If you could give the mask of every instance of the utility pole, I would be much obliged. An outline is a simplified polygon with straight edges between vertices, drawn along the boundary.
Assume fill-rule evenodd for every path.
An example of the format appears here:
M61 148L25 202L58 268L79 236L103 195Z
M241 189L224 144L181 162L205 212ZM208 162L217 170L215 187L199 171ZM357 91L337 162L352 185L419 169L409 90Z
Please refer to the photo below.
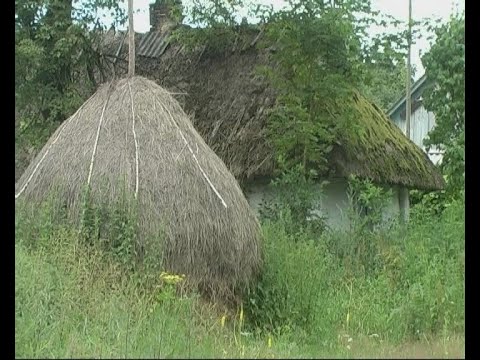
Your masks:
M412 0L409 0L409 6L408 29L408 39L407 37L408 44L407 67L406 92L406 135L410 140L410 129L411 107L411 56L412 34Z
M133 0L128 0L128 17L129 25L128 29L129 35L129 54L128 73L128 77L133 77L135 74L135 46L134 37L135 35L133 25Z
M409 9L408 18L407 47L408 45L407 60L406 90L406 130L405 134L409 140L410 139L411 117L411 57L412 35L412 0L408 0ZM401 189L399 196L400 203L401 219L403 223L408 222L409 214L409 209L410 205L409 200L409 192L407 186Z

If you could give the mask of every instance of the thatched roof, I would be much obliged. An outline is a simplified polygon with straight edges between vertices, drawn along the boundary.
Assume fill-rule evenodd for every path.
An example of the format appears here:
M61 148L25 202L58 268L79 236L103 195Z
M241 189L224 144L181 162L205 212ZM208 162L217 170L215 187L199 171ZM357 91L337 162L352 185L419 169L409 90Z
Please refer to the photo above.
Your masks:
M139 215L138 221L142 232L157 235L160 229L164 235L161 245L164 269L186 275L190 282L218 291L248 283L257 272L260 266L259 225L238 184L223 162L208 146L194 128L179 104L169 93L153 82L140 76L105 84L71 117L59 127L24 173L15 186L16 198L25 200L31 205L35 206L53 195L67 204L73 217L79 218L81 213L83 188L90 183L90 198L112 205L125 191L137 198Z
M275 105L275 95L272 89L256 75L257 65L271 64L268 49L260 51L253 45L259 33L249 28L230 49L217 53L201 47L193 51L186 50L182 45L173 42L151 57L141 56L142 52L153 42L155 33L137 34L138 42L144 45L137 52L137 72L155 81L170 90L182 104L187 113L194 115L194 126L210 146L225 163L238 180L242 182L257 176L271 176L275 168L273 151L266 138L266 127L267 111ZM419 189L442 189L445 183L440 173L422 150L402 134L401 130L396 127L378 107L370 103L358 93L352 93L352 101L358 111L356 121L366 131L357 137L341 136L336 140L339 144L333 151L329 162L330 170L325 176L336 177L346 177L352 174L370 178L379 183L396 184ZM125 65L125 61L119 60L117 64L117 75ZM165 36L157 33L158 42L166 44ZM126 58L126 51L119 51L119 59ZM116 51L119 47L118 41L109 46ZM141 42L144 37L148 40Z

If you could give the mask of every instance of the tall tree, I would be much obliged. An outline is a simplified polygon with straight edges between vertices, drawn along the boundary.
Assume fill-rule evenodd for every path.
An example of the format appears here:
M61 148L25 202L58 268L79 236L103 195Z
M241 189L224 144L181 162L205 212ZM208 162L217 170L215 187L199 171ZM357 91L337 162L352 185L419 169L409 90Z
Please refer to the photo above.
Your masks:
M277 50L272 54L276 68L266 69L266 75L278 93L277 104L269 119L269 125L272 141L283 164L288 168L297 163L301 163L305 174L315 175L314 169L322 170L337 138L338 130L354 131L351 119L353 113L349 107L352 88L360 89L386 109L400 93L394 90L386 96L380 92L395 83L398 90L404 89L402 76L405 72L402 66L405 33L383 34L373 37L367 32L371 24L384 24L397 21L372 10L370 1L354 0L347 1L289 0L289 7L270 16L266 28L266 42L275 44ZM376 89L375 84L383 84L383 88Z
M429 134L429 138L425 141L426 147L437 146L445 151L441 166L447 178L448 189L451 193L455 193L464 188L465 164L465 16L464 12L453 16L448 23L434 28L436 40L429 51L422 58L429 84L424 94L424 100L425 108L435 114L436 125Z
M281 163L288 169L299 162L302 166L305 175L315 175L315 169L323 169L326 165L326 159L333 146L336 131L341 127L348 126L348 101L341 101L347 97L352 86L360 83L362 71L360 59L360 43L352 17L352 8L348 6L341 7L337 4L314 1L290 1L290 8L276 13L272 15L266 28L265 45L275 44L276 50L272 55L275 67L264 68L264 73L277 92L277 103L269 119L270 138ZM337 116L340 102L344 104L341 117Z
M94 73L101 65L100 56L95 43L96 30L101 29L99 9L110 10L119 22L123 21L124 15L117 2L112 0L15 0L15 32L16 78L15 87L16 107L23 113L29 113L30 117L42 122L49 121L57 122L62 120L82 102L86 94L81 92L76 84L81 82L87 88L86 92L92 91L96 84ZM86 78L88 82L81 81Z

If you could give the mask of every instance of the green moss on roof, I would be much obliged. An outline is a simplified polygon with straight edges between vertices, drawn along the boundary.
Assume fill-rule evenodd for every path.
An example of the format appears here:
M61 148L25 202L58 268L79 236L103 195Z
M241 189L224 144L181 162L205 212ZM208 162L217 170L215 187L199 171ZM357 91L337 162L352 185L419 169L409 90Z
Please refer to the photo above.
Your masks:
M367 177L377 182L403 185L411 188L430 189L442 189L444 185L444 179L423 150L405 136L397 126L386 116L384 112L357 92L353 92L352 98L354 111L353 126L359 131L344 131L338 140L341 145L336 148L332 155L330 162L337 175L344 176L351 174L363 177Z

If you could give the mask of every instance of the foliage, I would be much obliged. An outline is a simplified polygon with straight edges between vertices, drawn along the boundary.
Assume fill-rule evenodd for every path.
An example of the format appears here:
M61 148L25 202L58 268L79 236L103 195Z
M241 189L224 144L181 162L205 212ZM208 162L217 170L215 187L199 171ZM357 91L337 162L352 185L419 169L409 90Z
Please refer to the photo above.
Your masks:
M360 219L364 224L369 226L372 229L381 225L384 221L383 214L387 206L393 195L392 189L390 188L386 189L380 186L375 185L370 179L361 179L351 175L349 182L348 195L351 207L355 211L351 219L354 221Z
M312 169L322 172L327 166L327 159L335 144L339 132L346 128L354 132L349 123L353 114L346 100L352 88L360 89L372 101L385 110L396 100L404 86L404 54L406 46L405 30L390 34L383 33L373 37L368 31L370 25L399 25L400 21L371 10L370 1L353 0L338 2L292 0L280 11L247 1L228 2L213 0L194 2L184 8L190 23L194 24L195 29L181 27L175 31L174 38L190 49L200 49L204 52L223 54L226 50L239 49L243 31L247 29L260 31L256 44L261 48L268 48L272 59L269 65L257 68L277 92L275 107L269 117L269 138L276 151L279 165L284 164L289 168L296 164L301 164L307 176ZM260 23L255 26L247 24L245 17L239 25L240 15L243 11Z
M304 233L300 232L292 233L293 220L290 212L284 212L282 218L275 222L267 220L264 225L264 246L266 267L259 283L250 293L245 305L247 319L250 319L250 328L256 328L265 332L273 332L279 335L297 333L300 338L307 332L311 334L315 326L319 326L315 331L321 332L320 338L331 340L334 334L329 332L334 326L331 320L324 322L317 322L316 318L319 312L330 311L335 311L328 302L329 282L338 274L332 271L334 259L321 250L322 246Z
M348 97L351 85L357 83L359 76L355 59L359 56L359 46L352 23L346 18L347 12L341 9L320 6L314 2L305 2L302 7L296 6L291 10L284 10L273 14L265 31L265 39L259 46L275 46L276 50L272 55L274 66L262 69L264 74L277 93L276 104L270 115L268 125L270 140L283 164L288 168L298 163L302 164L305 174L309 174L311 169L323 171L327 165L327 157L333 147L338 129L347 126L349 110L348 106L340 110L343 116L337 117L336 100Z
M369 1L320 2L316 1L291 1L287 9L271 14L265 27L265 36L258 46L273 47L272 65L261 70L276 91L276 104L268 119L269 138L283 164L289 168L299 162L307 175L312 168L322 173L327 167L327 160L341 133L356 132L352 125L353 112L350 99L352 89L359 89L385 109L394 101L403 85L403 67L404 33L384 34L372 38L368 33L369 26L376 24L398 23L398 21L379 14L371 10Z
M231 47L238 35L238 22L235 16L244 5L243 0L235 0L226 2L221 0L194 0L182 6L182 11L186 16L188 22L196 26L194 32L182 27L177 29L173 34L172 40L181 42L188 50L192 50L199 46L205 46L206 50L212 53L221 53ZM172 7L173 13L179 7Z
M422 58L429 84L424 93L424 100L425 108L435 114L436 120L436 127L429 133L429 137L425 142L427 148L438 146L445 151L443 157L441 167L447 180L447 193L454 194L464 188L465 166L465 24L464 13L452 17L448 23L436 27L432 27L436 35L436 40L429 51Z
M464 200L455 200L442 214L434 218L419 209L415 209L407 230L395 226L389 229L378 229L374 231L364 231L326 232L316 236L299 232L293 234L285 230L291 222L291 218L285 217L274 222L268 221L264 223L266 267L258 287L252 290L246 308L247 319L251 319L250 326L261 331L295 335L294 339L304 338L306 342L329 341L339 332L355 338L361 334L377 334L378 338L398 341L436 334L444 335L464 331L464 291L465 287L464 240Z
M316 184L309 176L305 176L301 165L297 165L296 167L286 170L277 178L271 181L269 185L273 192L273 196L262 203L260 207L260 218L263 220L277 221L286 216L291 220L290 225L285 230L289 232L297 232L301 229L308 231L321 232L325 227L325 219L320 215L311 211L320 201L322 194L322 186L326 183L320 184Z
M24 245L34 248L39 244L49 242L56 231L64 228L77 229L77 241L89 246L94 246L104 254L130 271L141 271L147 269L151 272L160 270L163 252L162 243L163 232L151 234L141 233L143 241L139 241L141 231L138 222L138 202L131 196L125 193L117 198L114 202L109 204L96 202L91 197L87 187L83 194L83 202L81 208L81 219L79 223L73 219L73 214L67 208L67 204L52 195L37 208L33 208L29 203L21 200L16 201L17 214L16 219L16 238L23 239Z
M193 0L184 7L185 12L189 17L191 22L202 27L219 25L234 26L237 22L236 15L244 5L244 1L240 0L227 1L217 0L210 0L206 1L200 0Z
M137 216L138 206L135 200L130 198L125 194L118 199L115 204L108 206L104 204L97 204L92 201L89 195L89 188L85 193L85 201L83 205L82 214L81 232L84 242L91 244L96 244L102 248L105 252L110 253L124 265L133 268L140 259L140 248L137 240L138 232ZM150 254L148 255L158 257L159 254Z
M46 138L50 133L50 129L54 128L69 115L73 113L96 87L98 75L103 71L104 64L98 48L98 36L101 30L99 10L109 10L119 24L125 20L123 13L117 2L110 0L90 0L86 1L72 0L15 0L15 97L16 109L20 115L18 136L23 141L28 143L29 134L36 134L38 130L47 130ZM40 142L44 143L45 138L40 136Z
M205 324L192 329L191 321L194 308L195 298L177 298L169 285L164 286L159 272L153 279L131 274L95 245L87 246L79 240L76 232L63 228L57 228L46 242L40 243L35 251L17 241L15 259L17 265L15 275L16 306L15 311L16 342L15 349L17 356L38 357L46 356L65 357L87 356L94 353L98 356L119 357L129 354L139 357L145 354L155 357L181 352L197 353L197 346L191 337L201 333L209 326L215 325L215 319L205 319ZM206 340L214 340L213 335Z
M366 68L364 80L361 87L362 93L366 96L383 110L387 112L390 108L405 92L406 74L406 60L408 45L408 23L400 21L390 16L383 14L372 13L373 17L372 21L376 26L389 27L389 32L384 32L372 37L363 40L364 50L363 60ZM412 20L412 28L411 35L412 44L422 36L421 30L424 26L423 21L416 21ZM416 68L413 68L411 82L413 83Z
M372 256L368 261L374 264L368 272L361 265L366 263L356 245L363 243L356 232L314 234L299 230L294 232L289 211L274 221L266 220L263 225L265 244L265 270L258 287L251 290L239 312L207 305L194 295L185 296L176 290L183 277L162 273L162 269L138 267L133 273L120 257L108 252L98 242L87 245L76 229L64 222L57 221L48 205L34 218L17 207L15 230L15 311L16 355L31 357L53 356L58 357L132 357L189 356L202 354L206 357L284 357L305 355L311 357L353 356L348 346L364 348L361 338L370 338L370 343L397 344L401 342L434 338L446 343L456 334L464 334L465 319L464 308L465 297L464 199L453 200L445 211L435 217L415 207L407 231L396 228L370 232Z
M410 202L410 206L417 211L421 211L429 214L432 216L437 216L446 209L449 205L452 199L445 190L430 192L423 191L419 190L409 190Z
M390 108L401 96L405 90L406 66L402 60L396 63L384 63L380 60L367 65L367 69L370 71L369 75L361 86L362 94L384 111L387 112Z

